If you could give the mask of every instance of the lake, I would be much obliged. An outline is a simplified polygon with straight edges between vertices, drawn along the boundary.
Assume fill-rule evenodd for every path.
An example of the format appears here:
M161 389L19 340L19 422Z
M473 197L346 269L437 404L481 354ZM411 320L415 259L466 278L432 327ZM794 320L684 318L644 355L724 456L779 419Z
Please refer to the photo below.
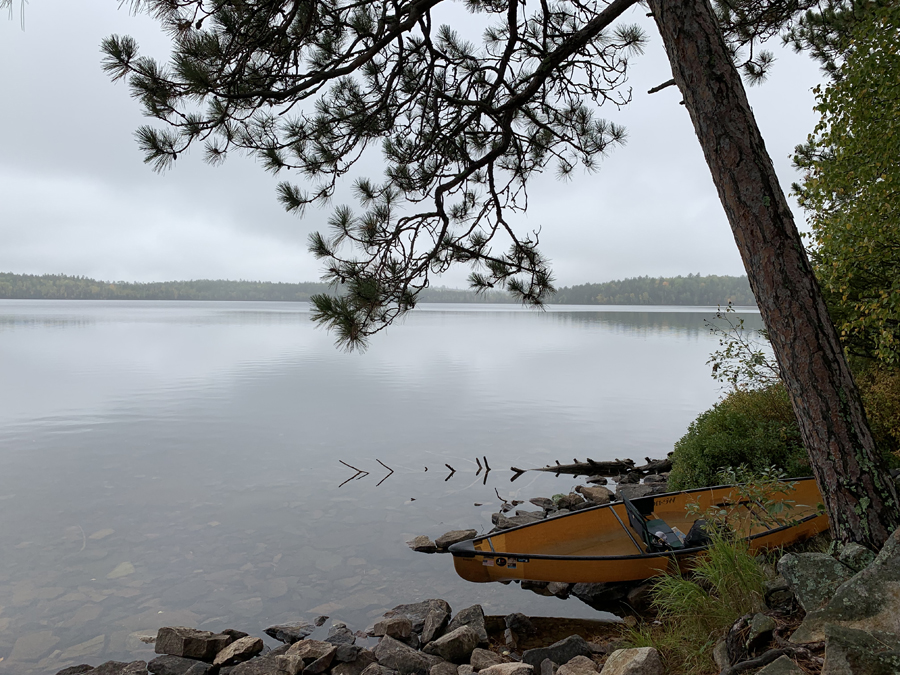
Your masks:
M704 363L718 344L703 322L716 312L710 308L557 306L540 313L505 305L429 305L374 339L366 354L335 350L332 336L313 326L306 303L21 301L0 301L0 543L0 673L54 672L73 663L152 658L152 648L137 639L163 625L188 625L217 631L231 626L258 636L270 624L325 614L360 631L394 605L439 597L458 610L479 602L488 614L598 617L598 613L578 601L542 597L514 586L469 584L456 577L450 556L413 553L404 542L422 533L433 539L451 529L473 528L486 533L501 502L569 492L579 482L571 477L528 472L512 484L510 467L539 467L558 460L664 457L699 412L709 408L722 393ZM476 458L487 458L492 472L477 474ZM759 326L758 312L746 310L747 325ZM369 473L351 480L355 472L341 461Z

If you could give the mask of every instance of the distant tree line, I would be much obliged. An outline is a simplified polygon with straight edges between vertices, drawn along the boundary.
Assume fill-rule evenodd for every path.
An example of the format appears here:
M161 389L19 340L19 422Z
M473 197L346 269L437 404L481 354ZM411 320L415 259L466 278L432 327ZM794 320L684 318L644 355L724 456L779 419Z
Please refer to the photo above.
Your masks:
M551 302L562 304L645 305L687 305L708 306L725 305L730 302L735 305L756 305L746 276L726 276L691 274L686 276L666 277L653 277L645 276L594 284L585 284L559 289Z
M140 283L99 281L82 276L0 273L0 299L141 300L246 301L308 301L311 295L330 292L328 284L317 282L288 283L251 281L199 280ZM730 302L737 305L755 305L746 277L704 276L691 274L686 277L640 277L597 284L587 284L559 289L550 302L558 304L663 305L724 305ZM503 290L477 294L472 291L439 287L424 289L418 299L422 302L473 303L511 303L515 300Z

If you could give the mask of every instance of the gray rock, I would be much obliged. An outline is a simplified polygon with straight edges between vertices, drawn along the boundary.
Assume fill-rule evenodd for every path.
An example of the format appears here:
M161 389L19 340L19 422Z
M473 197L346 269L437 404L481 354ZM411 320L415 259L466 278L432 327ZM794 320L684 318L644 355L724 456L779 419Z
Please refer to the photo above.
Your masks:
M549 659L544 659L540 665L540 675L556 675L559 667L558 665Z
M645 484L624 484L620 482L616 488L616 497L619 501L624 497L632 500L649 495L663 492L664 490L656 486Z
M519 635L532 635L536 633L536 629L530 619L522 613L511 613L504 618L504 622L507 628Z
M147 665L147 670L155 675L208 675L215 672L215 668L210 664L202 661L169 655L162 655L150 661Z
M155 653L198 659L211 662L220 651L230 644L232 640L231 636L185 627L163 627L158 630L155 645Z
M486 649L476 648L472 653L470 659L470 664L475 671L479 671L485 669L503 662L503 659L496 653Z
M51 651L54 646L59 642L59 638L53 635L50 630L31 632L16 639L9 657L9 661L36 661Z
M551 595L564 599L568 598L570 585L568 583L560 582L549 582L546 588Z
M553 511L557 508L553 500L543 497L537 497L529 500L530 503L546 511Z
M579 635L572 635L547 647L537 648L524 651L522 655L523 662L530 665L535 669L539 668L542 661L547 658L556 663L566 663L576 656L590 656L592 651L588 643Z
M448 633L462 626L469 626L475 631L479 639L479 644L487 644L489 639L485 624L485 616L481 605L474 605L458 612L449 623L446 629Z
M435 540L435 544L438 549L447 549L453 544L473 538L477 536L477 531L473 529L468 529L464 530L455 530L447 532Z
M774 578L765 581L765 601L768 607L776 607L780 605L791 601L794 597L789 585L783 576L778 575Z
M650 646L641 648L617 650L610 655L604 665L601 675L665 675L665 669L659 652Z
M824 625L833 624L869 632L878 631L900 635L900 528L890 537L872 564L858 573L838 588L831 600L825 607L808 614L801 625L791 637L791 641L797 643L824 640Z
M331 627L324 641L336 645L352 645L356 639L354 634L344 623L337 623Z
M568 662L560 666L557 671L558 675L596 675L599 670L593 660L586 656L576 656Z
M430 614L439 615L445 614L449 617L451 610L450 605L445 601L441 599L430 599L418 603L406 604L395 606L392 611L407 616L410 620L412 624L412 630L417 633L423 633L425 621Z
M604 611L608 611L610 605L621 600L626 597L629 588L626 584L607 583L598 582L594 583L578 583L573 585L569 590L570 594L592 607Z
M601 505L609 503L615 494L607 488L600 486L591 487L579 486L575 488L576 492L580 493L589 503Z
M488 668L484 670L480 671L479 675L534 675L534 669L531 665L524 663L513 662L511 663L502 663Z
M469 664L462 664L457 667L457 675L472 675L475 671L473 667Z
M283 645L263 655L232 667L221 668L220 675L224 675L227 670L227 675L295 675L295 673L286 671L279 668L281 661L281 657L285 656L289 649L289 645Z
M607 485L609 481L607 477L601 476L591 476L586 479L586 482L596 485Z
M389 612L379 621L374 624L373 635L379 637L386 635L399 640L406 640L410 635L413 629L413 625L409 618L405 615L394 612Z
M303 670L310 675L321 673L328 669L333 661L337 650L335 645L327 642L307 639L297 642L290 646L285 655L300 657L304 666Z
M566 495L561 495L553 499L558 509L565 509L574 510L577 505L585 503L584 498L578 493L573 492Z
M261 638L248 636L239 639L227 646L217 654L212 663L217 666L223 666L234 665L241 662L249 660L261 652L264 645Z
M821 675L897 675L900 671L900 638L897 634L878 631L867 632L829 624L825 629L826 646L825 653L825 661Z
M425 645L441 635L442 635L449 622L451 615L451 609L448 603L443 604L447 607L437 606L430 610L425 617L422 630L419 638L422 644Z
M56 675L81 675L90 671L94 669L94 667L87 664L80 664L65 668L57 672Z
M222 634L227 635L231 637L233 641L249 636L249 634L245 632L229 628L219 632ZM155 638L152 639L155 641Z
M367 649L361 649L358 654L356 659L350 662L344 663L339 663L332 668L331 675L360 675L364 669L371 664L376 662L376 658L373 652Z
M798 667L795 662L785 655L783 655L757 672L757 675L805 675L805 672Z
M748 650L754 650L766 642L778 625L772 617L761 613L756 613L752 618L750 624L750 629L746 643Z
M403 675L410 673L423 673L428 671L432 665L434 665L439 661L435 657L424 654L392 638L385 636L373 650L375 657L380 665L399 672Z
M337 644L335 654L334 660L338 662L352 662L357 659L359 654L362 650L362 647L351 644Z
M407 542L407 544L413 551L427 553L434 553L437 551L437 547L434 541L430 540L426 535L419 535L412 540Z
M854 574L849 568L831 556L821 553L802 553L800 554L787 554L780 559L777 565L778 572L786 580L801 606L808 613L821 607L829 602L837 588Z
M446 662L442 662L432 666L429 671L429 675L458 675L458 666L452 663Z
M667 476L660 474L649 474L642 479L645 484L665 484L667 481Z
M361 675L397 675L398 671L386 667L377 663L373 663L364 670L362 671Z
M522 512L522 515L509 516L499 513L492 515L492 521L498 529L502 530L529 524L542 519L542 517L528 512Z
M300 656L284 654L275 658L275 665L276 663L279 675L299 675L303 670L303 662Z
M652 594L653 584L645 583L630 589L627 593L625 600L629 606L638 612L643 612L650 609L652 602Z
M726 640L721 637L716 643L713 649L713 658L716 665L720 671L732 665Z
M265 633L274 639L289 645L304 639L315 630L315 626L307 621L300 620L300 621L293 623L275 625L264 629Z
M876 556L871 550L857 543L849 543L843 547L838 558L839 561L856 573L867 567L875 560Z
M90 672L90 675L146 675L147 671L147 662L143 661L124 662L108 661L98 666Z
M469 625L464 625L439 637L428 643L424 648L425 653L434 655L451 662L458 664L466 662L480 641L478 633Z

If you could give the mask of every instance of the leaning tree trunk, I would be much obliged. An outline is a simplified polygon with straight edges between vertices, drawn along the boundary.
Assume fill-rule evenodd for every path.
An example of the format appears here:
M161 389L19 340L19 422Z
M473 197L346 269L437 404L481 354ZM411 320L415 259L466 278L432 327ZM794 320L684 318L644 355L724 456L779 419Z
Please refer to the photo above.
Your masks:
M676 82L682 94L738 246L788 390L804 442L837 540L858 542L877 550L900 524L897 491L883 461L876 452L858 392L788 206L748 102L741 79L729 56L709 0L648 0L662 37Z

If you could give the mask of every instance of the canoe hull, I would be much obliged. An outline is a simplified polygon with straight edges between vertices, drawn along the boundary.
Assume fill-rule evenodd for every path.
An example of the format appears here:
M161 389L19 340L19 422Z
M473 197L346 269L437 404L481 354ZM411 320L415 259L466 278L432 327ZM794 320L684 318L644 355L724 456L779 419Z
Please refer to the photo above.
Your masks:
M464 579L478 583L512 580L573 583L620 582L642 580L680 569L687 570L705 547L655 553L644 553L632 533L627 532L628 522L621 502L590 508L456 544L451 547L456 572ZM797 496L806 500L809 513L795 523L758 532L747 538L751 552L778 547L804 540L828 529L828 519L811 499L820 496L812 478L797 480ZM656 500L658 511L671 514L681 507L686 494L695 501L712 503L731 496L733 485L678 493L671 493L645 498ZM603 539L607 530L612 530L622 541L599 542L593 551L618 548L615 555L578 555L592 549L583 532L593 529L597 540ZM582 540L570 547L575 554L560 553L566 541L574 541L577 536ZM622 554L622 545L631 547L633 552ZM615 522L619 530L613 530L610 522Z

